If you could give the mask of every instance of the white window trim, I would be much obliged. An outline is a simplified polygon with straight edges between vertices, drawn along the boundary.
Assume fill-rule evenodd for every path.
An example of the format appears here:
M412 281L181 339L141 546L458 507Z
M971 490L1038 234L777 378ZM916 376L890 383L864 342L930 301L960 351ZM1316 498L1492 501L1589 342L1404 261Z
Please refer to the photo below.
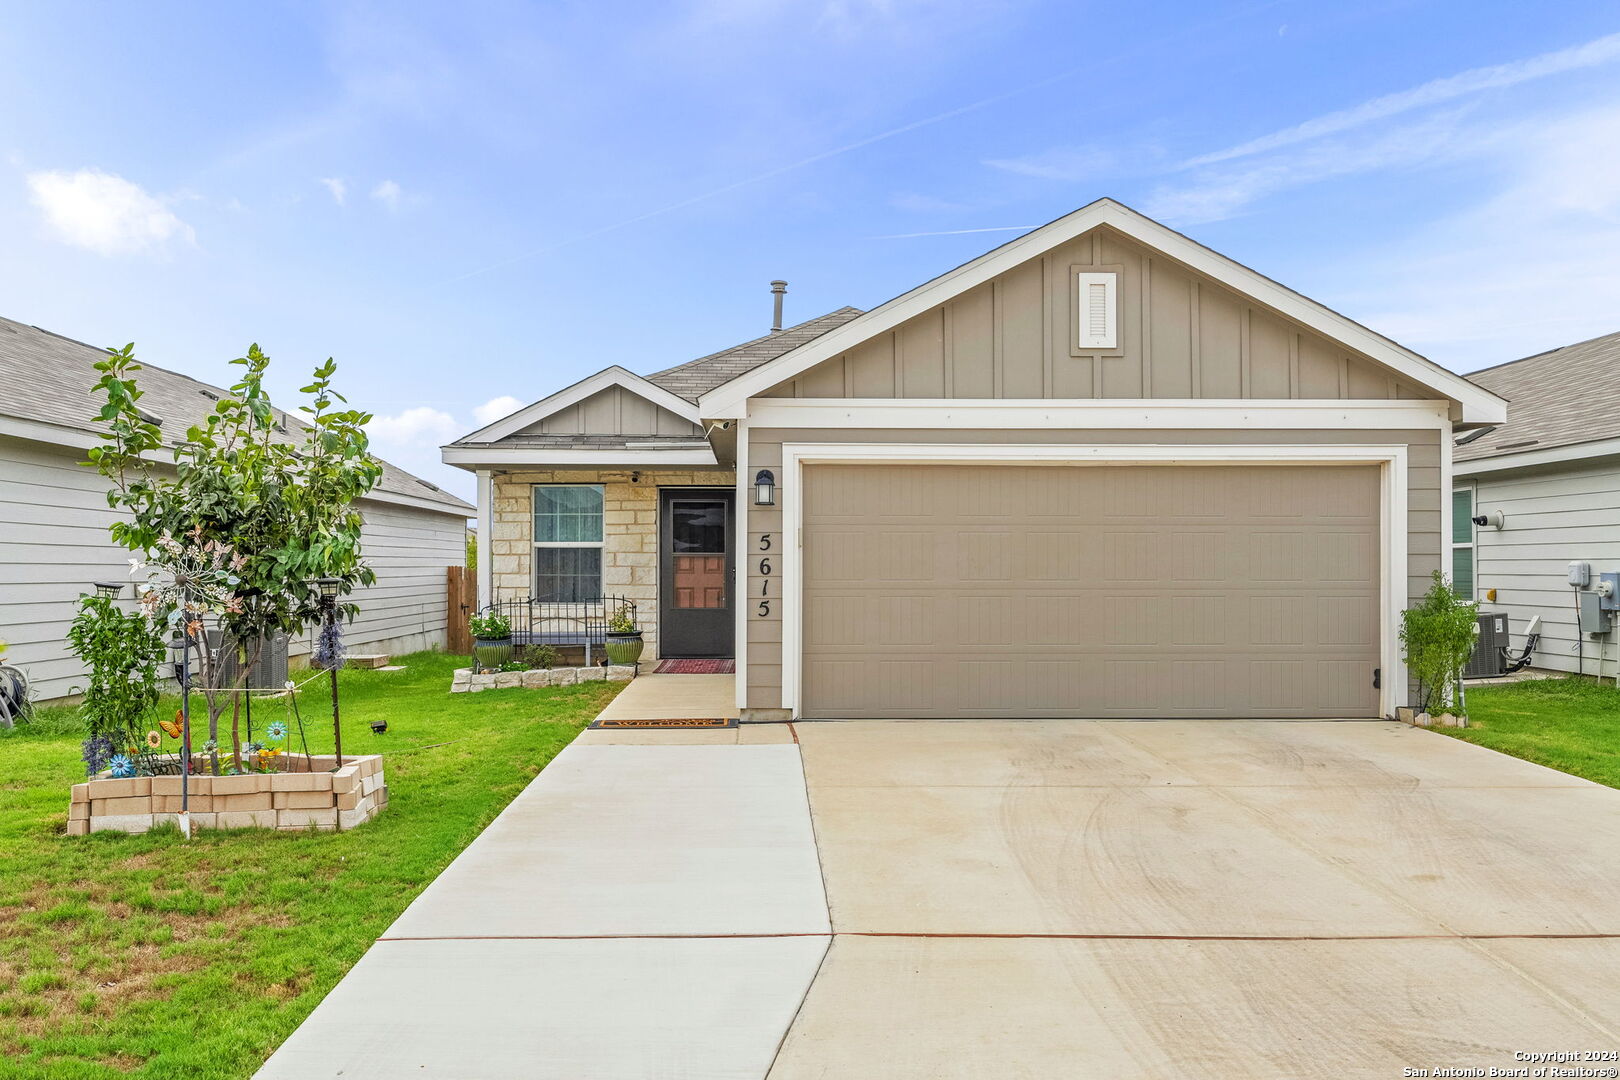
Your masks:
M605 485L600 483L581 482L531 483L531 504L529 523L532 550L543 549L580 549L587 548L604 549L606 536L605 519ZM544 542L533 539L537 510L535 504L538 490L545 488L576 488L580 487L594 488L603 495L602 528L602 539L594 542L587 541L567 542L554 541ZM537 560L531 555L529 574L530 598L537 596L538 572ZM599 564L599 573L597 593L598 598L604 594L605 565Z
M1117 350L1119 340L1118 273L1111 271L1079 271L1074 274L1073 292L1075 347L1082 352ZM1103 285L1105 290L1104 325L1100 328L1091 325L1088 317L1089 307L1087 294L1093 285Z
M811 464L861 462L921 464L1182 465L1318 465L1369 464L1380 466L1380 714L1391 717L1409 682L1395 627L1407 605L1408 449L1405 445L1046 445L790 443L783 445L783 474L778 489L783 515L783 536L792 540L782 550L783 597L782 706L797 717L802 700L802 499L804 466Z
M1453 588L1456 588L1455 569L1455 550L1465 548L1473 552L1471 594L1463 598L1468 601L1474 601L1479 594L1478 528L1469 520L1469 539L1466 543L1454 541L1454 499L1456 492L1466 490L1469 494L1470 517L1477 512L1478 499L1477 484L1466 480L1453 482L1449 490L1447 524L1448 559L1446 560L1445 573Z

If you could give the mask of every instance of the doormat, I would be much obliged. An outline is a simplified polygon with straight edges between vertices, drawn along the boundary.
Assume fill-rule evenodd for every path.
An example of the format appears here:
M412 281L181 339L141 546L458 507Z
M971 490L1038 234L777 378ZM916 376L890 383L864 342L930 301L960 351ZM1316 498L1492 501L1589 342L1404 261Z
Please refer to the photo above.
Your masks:
M659 674L735 674L735 659L671 659L660 661L653 672Z
M645 729L736 728L739 721L735 718L625 719L605 718L598 718L589 725L590 729Z

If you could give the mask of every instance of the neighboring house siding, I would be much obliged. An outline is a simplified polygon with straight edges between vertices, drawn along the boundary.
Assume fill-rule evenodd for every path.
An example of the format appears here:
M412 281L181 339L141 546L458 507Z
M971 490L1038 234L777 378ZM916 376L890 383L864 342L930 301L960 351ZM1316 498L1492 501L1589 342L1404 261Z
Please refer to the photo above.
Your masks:
M603 595L621 596L634 602L645 645L643 661L659 658L659 490L666 487L734 487L735 472L728 469L687 469L628 469L515 470L494 478L493 535L487 545L495 600L525 599L533 594L533 487L538 484L594 484L603 486Z
M1476 595L1483 598L1487 589L1497 589L1496 603L1483 603L1482 608L1507 612L1515 650L1522 647L1525 627L1532 616L1542 616L1541 640L1532 665L1571 673L1577 669L1578 643L1574 590L1566 583L1568 562L1589 561L1594 576L1601 571L1620 571L1620 460L1597 463L1588 462L1546 471L1459 478L1458 485L1475 487L1475 514L1501 511L1507 516L1504 529L1475 528ZM1600 650L1606 655L1607 672L1613 673L1620 654L1613 636L1584 638L1585 672L1596 675Z
M861 430L858 441L903 443L1072 444L1203 444L1240 445L1404 444L1408 445L1408 594L1415 599L1429 588L1431 574L1441 566L1441 437L1438 431L1262 430L1150 430L1112 430ZM759 617L754 606L764 586L757 558L748 558L747 596L751 605L747 620L747 709L781 708L783 614L794 602L791 597L772 604L769 617ZM783 484L789 482L782 470L782 443L851 442L848 430L797 429L750 429L747 434L748 459L743 475L764 467L774 470ZM774 507L748 506L746 551L753 555L762 532L781 538L781 498ZM778 589L782 574L779 565L772 576Z
M361 611L355 621L345 626L344 637L350 651L402 653L427 649L442 649L446 646L447 598L446 567L464 565L466 517L460 514L438 513L363 500L359 505L365 522L362 531L362 556L376 574L376 582L353 596ZM303 655L312 650L313 632L292 646L293 655Z
M526 431L536 434L641 435L665 435L675 437L702 434L699 426L620 386L612 386L546 417Z
M1418 398L1429 395L1399 381L1383 367L1295 324L1109 229L1099 228L819 365L763 396L814 398L1038 399L1043 398L1269 399ZM1118 348L1088 353L1075 344L1075 271L1118 271Z
M106 530L117 515L106 504L107 481L81 464L82 452L0 437L0 638L12 644L4 660L27 671L39 700L67 696L82 687L82 667L64 644L76 600L96 580L129 581L129 552L113 544ZM362 614L344 635L351 651L401 651L444 647L447 566L463 564L465 515L411 509L367 500L362 503L364 556L377 572L377 584L355 595ZM310 642L301 638L292 645L294 656L309 652Z
M77 600L97 580L129 581L129 552L112 544L106 529L118 516L107 506L107 482L92 469L78 465L83 454L57 447L0 437L0 637L11 645L1 661L26 670L38 699L69 695L81 685L82 667L64 645Z

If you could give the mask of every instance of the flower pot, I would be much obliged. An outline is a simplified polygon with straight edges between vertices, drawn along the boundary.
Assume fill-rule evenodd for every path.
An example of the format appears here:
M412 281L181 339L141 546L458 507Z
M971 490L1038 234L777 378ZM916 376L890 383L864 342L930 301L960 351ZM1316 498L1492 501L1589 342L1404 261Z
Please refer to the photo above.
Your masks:
M486 668L497 668L512 659L514 650L511 635L498 638L475 638L473 645L474 667L479 670Z
M604 651L610 663L616 665L633 665L638 662L644 649L641 631L620 633L610 632L605 635Z

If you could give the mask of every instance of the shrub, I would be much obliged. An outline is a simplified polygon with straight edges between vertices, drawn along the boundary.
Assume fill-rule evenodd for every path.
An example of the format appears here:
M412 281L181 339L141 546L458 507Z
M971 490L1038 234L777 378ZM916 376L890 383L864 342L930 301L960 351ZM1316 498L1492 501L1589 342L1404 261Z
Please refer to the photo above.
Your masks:
M1465 601L1449 584L1440 572L1436 571L1430 588L1418 605L1403 612L1400 636L1410 672L1419 682L1420 707L1430 714L1461 710L1461 670L1470 657L1477 634L1478 603Z
M622 605L614 611L608 622L607 629L609 633L634 633L637 628L631 613L631 608L627 605Z
M528 647L524 653L525 658L533 667L548 670L555 666L559 661L560 655L557 649L548 643Z

